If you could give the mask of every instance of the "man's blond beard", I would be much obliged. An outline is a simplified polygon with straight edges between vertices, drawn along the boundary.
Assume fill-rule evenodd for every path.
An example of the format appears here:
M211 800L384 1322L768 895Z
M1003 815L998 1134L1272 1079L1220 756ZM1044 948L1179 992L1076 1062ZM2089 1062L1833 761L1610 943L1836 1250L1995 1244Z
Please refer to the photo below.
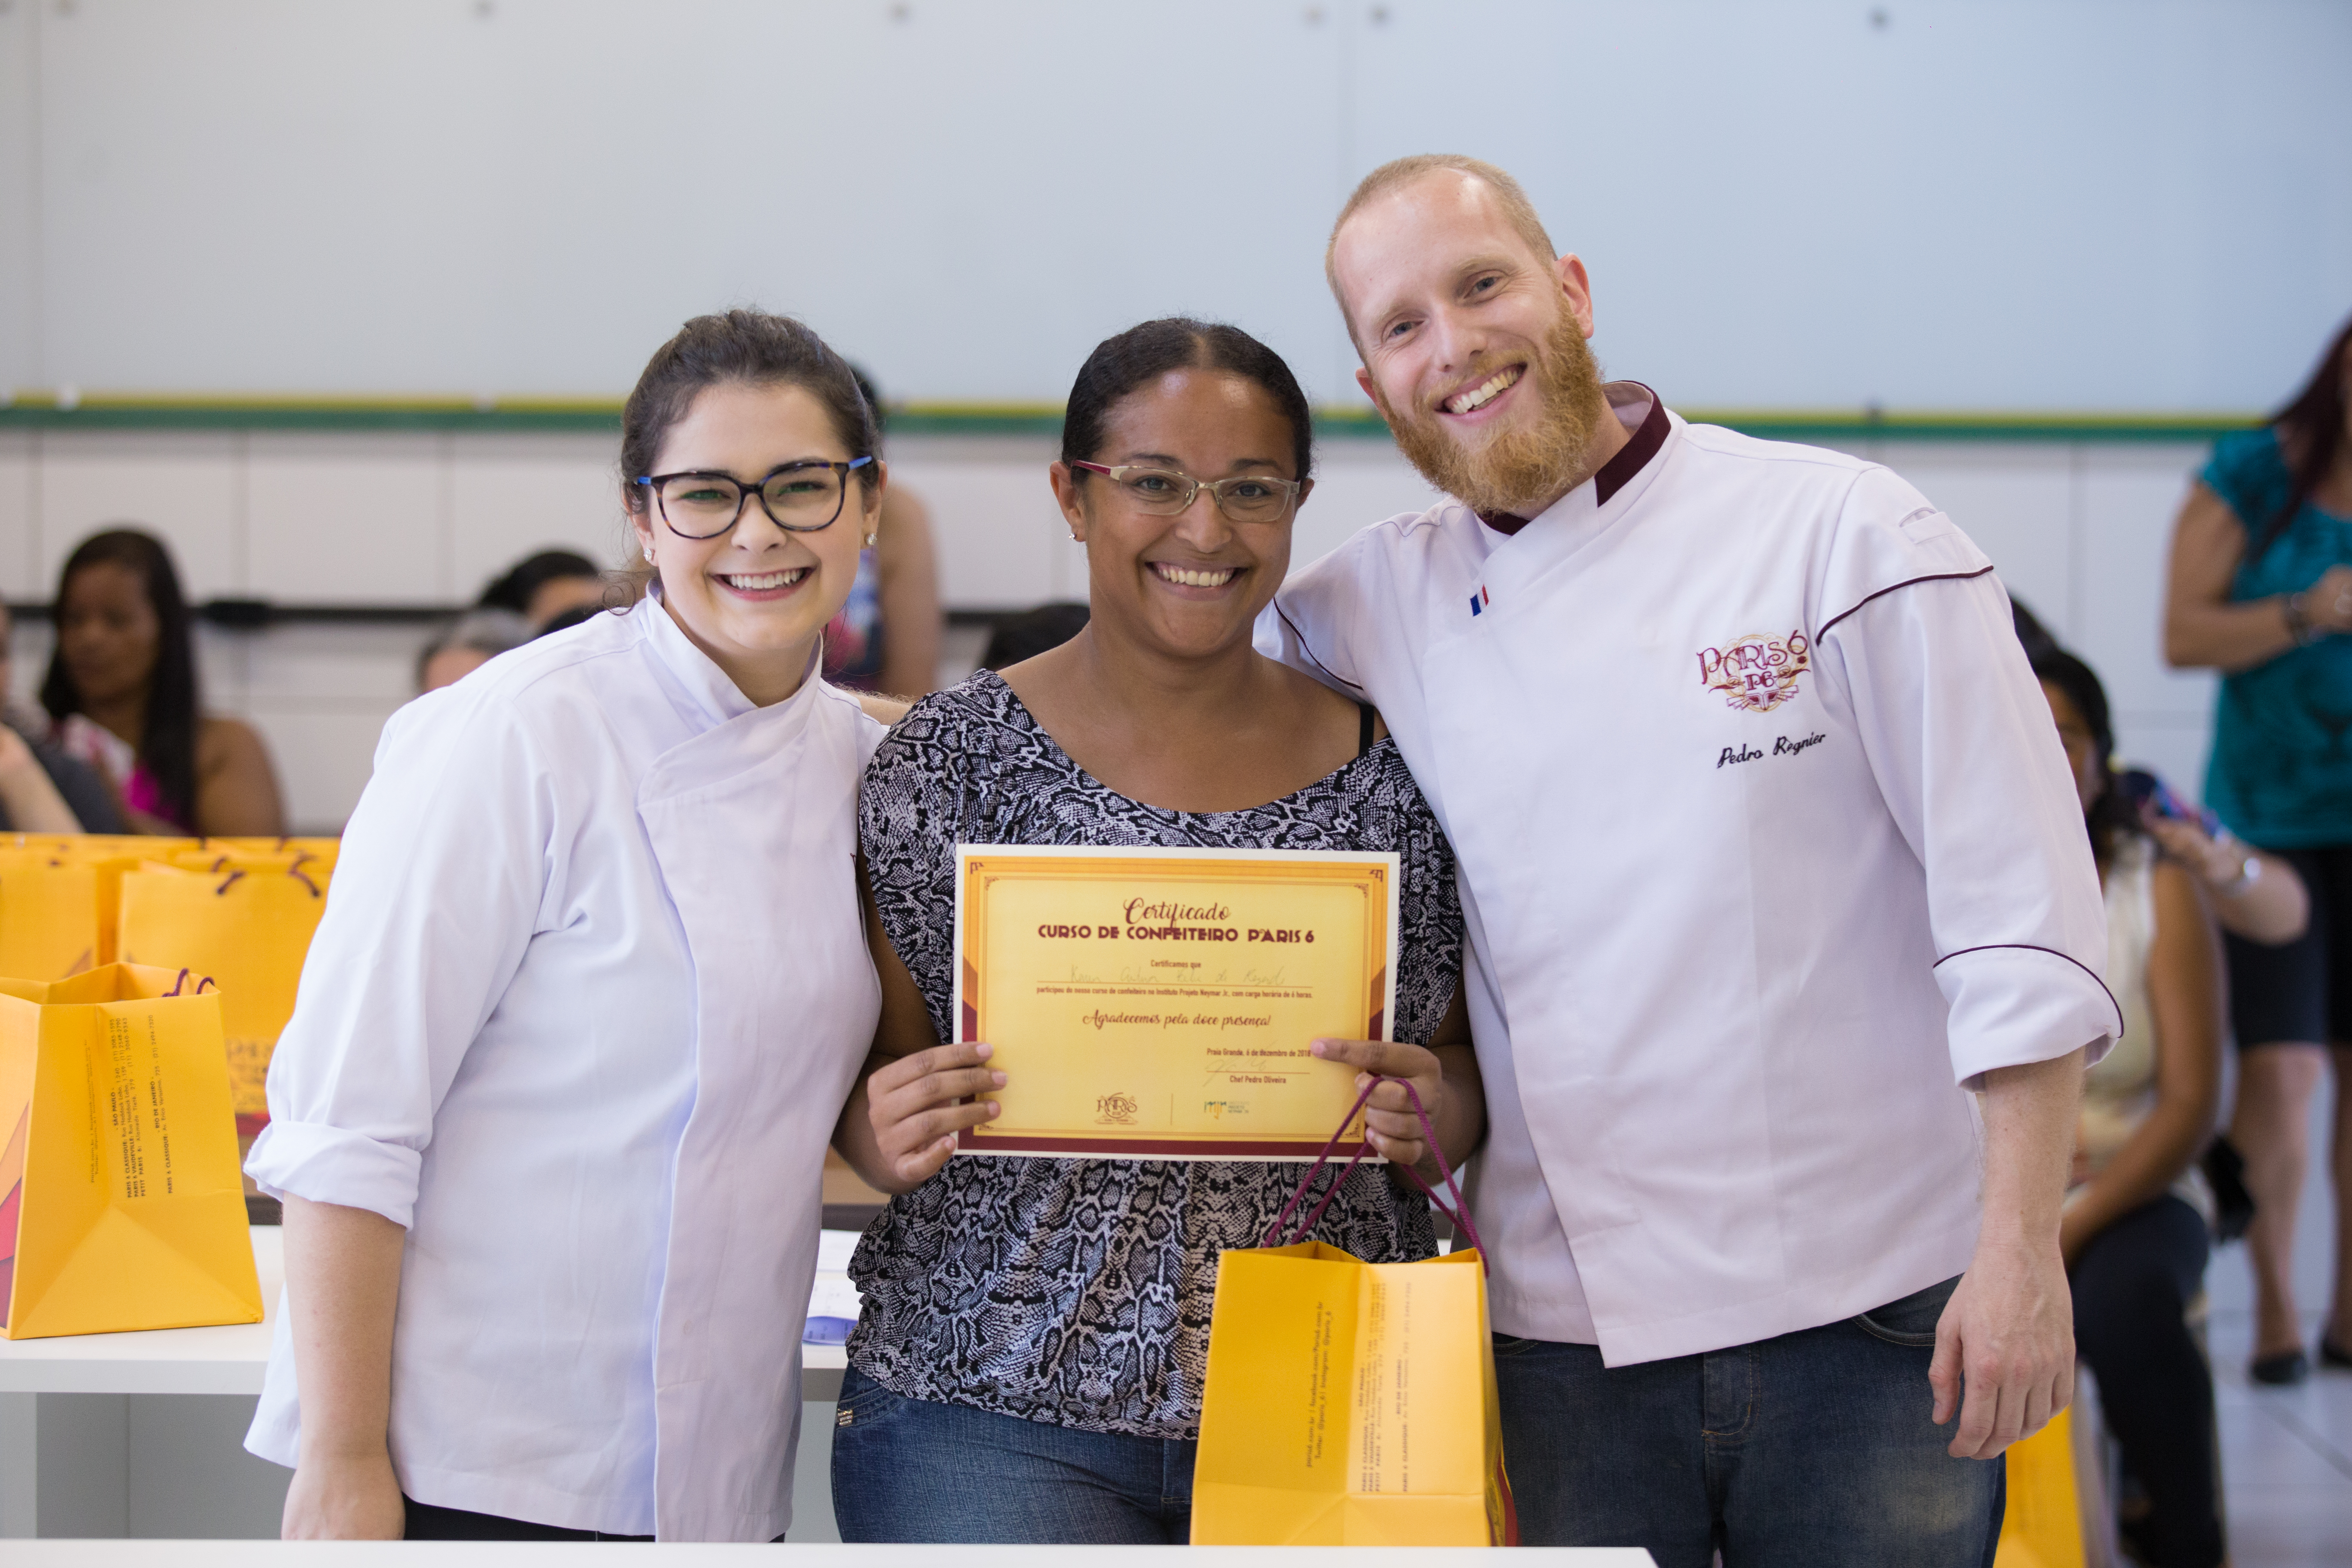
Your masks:
M1403 416L1383 402L1381 408L1399 446L1416 468L1437 489L1481 512L1528 512L1562 492L1580 473L1601 420L1611 416L1598 366L1575 317L1564 308L1526 377L1541 405L1533 426L1507 430L1468 446L1441 426L1439 414L1417 408Z

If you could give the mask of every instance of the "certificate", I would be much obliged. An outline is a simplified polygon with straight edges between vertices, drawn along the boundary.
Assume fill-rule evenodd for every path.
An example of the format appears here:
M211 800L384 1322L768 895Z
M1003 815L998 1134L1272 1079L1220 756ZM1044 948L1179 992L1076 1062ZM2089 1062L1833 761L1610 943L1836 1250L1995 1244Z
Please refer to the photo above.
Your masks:
M1002 1116L961 1136L958 1153L1166 1159L1311 1160L1328 1145L1357 1097L1355 1068L1310 1056L1314 1038L1388 1039L1393 1006L1400 859L1394 853L959 845L955 909L954 1014L960 1039L989 1041L1008 1084L994 1093ZM1352 1153L1363 1137L1360 1113L1349 1120L1339 1150Z

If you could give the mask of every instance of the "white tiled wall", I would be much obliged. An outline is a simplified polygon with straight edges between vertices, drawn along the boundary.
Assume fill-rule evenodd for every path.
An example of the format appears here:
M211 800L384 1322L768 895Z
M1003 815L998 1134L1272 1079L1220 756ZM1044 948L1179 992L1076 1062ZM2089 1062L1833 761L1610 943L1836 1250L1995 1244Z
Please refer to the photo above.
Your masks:
M290 604L457 604L530 550L561 545L616 563L625 541L611 440L594 436L0 433L0 592L19 602L47 598L64 554L95 526L134 520L171 540L194 596L256 596ZM2165 539L2200 447L2168 445L1910 442L1856 448L1902 471L1965 527L1995 560L2011 589L2102 672L2116 704L2121 748L2192 794L2200 782L2212 678L2165 669L2157 645ZM270 742L298 827L333 830L357 798L383 720L410 695L422 627L289 624L255 635L205 629L200 652L209 703L250 717ZM890 451L894 480L922 495L936 520L943 595L950 608L1000 609L1086 595L1086 557L1069 541L1045 479L1054 446L1041 437L900 437ZM1309 562L1370 521L1427 505L1431 491L1385 442L1335 438L1321 449L1317 490L1299 517L1293 560ZM47 628L31 622L18 627L15 682L27 694L47 660Z

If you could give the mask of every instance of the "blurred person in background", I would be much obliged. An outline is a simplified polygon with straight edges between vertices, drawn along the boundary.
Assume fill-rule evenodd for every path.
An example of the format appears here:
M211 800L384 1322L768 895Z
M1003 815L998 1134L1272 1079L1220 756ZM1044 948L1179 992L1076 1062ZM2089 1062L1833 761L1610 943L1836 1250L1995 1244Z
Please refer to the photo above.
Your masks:
M11 618L5 605L0 605L0 832L56 834L122 832L126 829L119 805L103 777L89 765L68 756L46 739L47 724L17 713L12 701Z
M2308 894L2292 862L2243 843L2208 812L2198 812L2182 803L2157 774L2135 767L2116 776L2141 825L2165 852L2204 883L2215 919L2223 930L2259 943L2278 944L2294 941L2307 929ZM2021 600L2011 598L2012 617L2019 639L2033 666L2066 651Z
M2136 1497L2119 1527L2136 1559L2158 1568L2214 1568L2224 1557L2214 1469L2214 1404L2210 1370L2186 1319L2208 1263L2212 1200L2197 1163L2212 1133L2220 1094L2223 1016L2221 958L2197 875L2159 851L2110 769L2114 741L2107 699L2095 673L2074 655L2052 648L2032 661L2068 760L2101 877L2107 922L2106 977L2126 1027L2110 1053L2086 1071L2060 1240L2071 1283L2077 1349L2096 1377L2105 1422L2120 1445Z
M604 572L586 557L570 550L551 549L526 557L484 588L477 608L507 610L522 616L535 629L545 629L555 618L578 606L601 607L606 599L610 584Z
M825 629L825 679L838 687L911 698L927 693L936 687L941 641L941 616L930 519L922 500L900 485L886 490L877 538L861 554L857 579L842 611ZM857 382L880 428L887 425L882 399L871 382L860 370Z
M417 662L417 686L420 693L436 690L455 683L498 655L528 643L536 634L532 624L521 615L504 609L476 609L450 620L420 651Z
M2220 438L2174 524L2165 620L2165 653L2171 665L2222 672L2204 801L2237 836L2293 862L2311 893L2310 927L2299 942L2273 948L2231 935L2227 942L2231 1019L2242 1067L2231 1138L2243 1152L2257 1210L2248 1236L2256 1286L2256 1336L2250 1373L2260 1383L2294 1384L2310 1371L2292 1277L2295 1217L2306 1167L2309 1104L2334 1047L2336 1248L2333 1301L2318 1342L2322 1363L2352 1369L2352 322L2335 336L2309 381L2265 426Z
M272 836L287 833L281 794L266 748L257 731L241 720L201 712L190 613L172 559L162 542L142 531L121 527L90 536L64 563L55 607L56 644L39 697L53 723L52 739L63 751L101 771L121 795L133 831L163 835Z

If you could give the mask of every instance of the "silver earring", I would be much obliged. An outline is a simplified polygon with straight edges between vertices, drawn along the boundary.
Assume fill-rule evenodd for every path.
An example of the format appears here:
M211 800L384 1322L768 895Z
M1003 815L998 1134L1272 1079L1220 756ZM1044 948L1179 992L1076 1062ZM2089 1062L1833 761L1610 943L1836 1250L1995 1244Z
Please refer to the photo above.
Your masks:
M868 532L864 537L864 546L870 549L875 545L877 535L873 532Z

